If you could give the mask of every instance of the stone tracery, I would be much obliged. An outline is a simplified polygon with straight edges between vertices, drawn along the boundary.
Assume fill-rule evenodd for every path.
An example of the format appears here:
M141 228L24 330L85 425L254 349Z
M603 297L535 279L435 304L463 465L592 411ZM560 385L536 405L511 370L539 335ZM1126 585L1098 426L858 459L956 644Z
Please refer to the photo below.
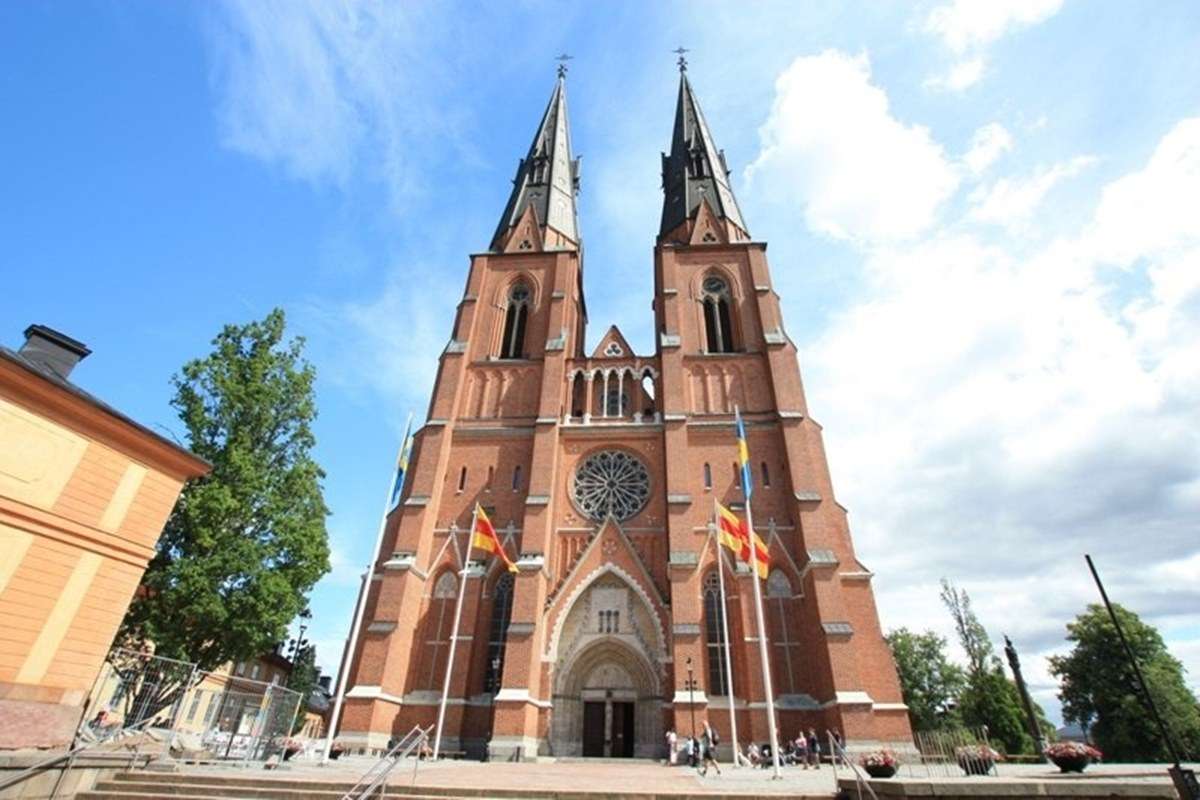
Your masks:
M601 521L610 515L619 521L627 520L637 514L644 506L650 495L649 474L644 463L629 453L618 450L607 450L596 453L584 460L576 470L573 489L573 498L576 505L583 514L592 520Z

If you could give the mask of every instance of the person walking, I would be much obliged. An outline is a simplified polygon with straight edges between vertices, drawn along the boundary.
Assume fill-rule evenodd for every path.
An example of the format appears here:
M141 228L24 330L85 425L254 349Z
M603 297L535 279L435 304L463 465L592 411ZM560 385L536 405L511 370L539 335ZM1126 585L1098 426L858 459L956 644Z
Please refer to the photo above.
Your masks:
M845 757L845 752L844 741L840 731L835 730L830 734L833 741L833 748L834 752L831 753L831 761L843 764L848 767L849 763Z
M700 753L701 763L700 772L702 776L706 775L710 763L719 776L721 772L716 759L716 747L719 743L719 736L706 719L702 723L702 734L700 744Z
M677 735L673 727L666 734L666 740L668 752L667 766L675 766L677 763Z
M684 742L684 754L687 765L693 767L696 765L695 756L695 740L693 736L689 735Z
M815 768L820 769L820 743L816 733L815 728L810 728L808 732L807 742L808 752L808 762Z
M808 741L807 736L802 729L794 742L794 754L795 762L801 765L803 769L807 770L809 768L808 763Z

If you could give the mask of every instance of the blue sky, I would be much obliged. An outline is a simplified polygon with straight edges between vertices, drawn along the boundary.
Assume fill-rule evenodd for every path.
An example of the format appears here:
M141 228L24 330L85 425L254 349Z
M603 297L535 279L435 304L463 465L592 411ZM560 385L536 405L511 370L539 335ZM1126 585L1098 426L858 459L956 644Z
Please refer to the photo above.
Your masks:
M1196 683L1200 668L1200 543L1200 215L1200 15L1189 0L1148 4L1043 0L753 4L421 4L337 2L3 4L0 8L0 159L0 319L10 347L28 322L45 322L87 342L96 353L75 372L79 383L145 423L180 432L169 404L169 376L187 359L204 353L218 327L284 307L319 371L318 456L325 470L335 568L313 594L321 662L336 662L406 412L422 413L471 253L485 248L553 81L554 55L572 53L568 93L574 148L584 161L580 208L592 342L614 321L642 353L650 350L651 251L660 205L658 153L668 147L676 83L673 48L689 47L690 72L754 236L765 241L816 419L824 425L839 499L849 507L861 559L874 570L884 625L950 629L935 592L942 575L970 590L989 630L1014 636L1045 705L1057 708L1042 657L1062 646L1063 624L1094 597L1080 554L1093 552L1115 596L1160 625Z

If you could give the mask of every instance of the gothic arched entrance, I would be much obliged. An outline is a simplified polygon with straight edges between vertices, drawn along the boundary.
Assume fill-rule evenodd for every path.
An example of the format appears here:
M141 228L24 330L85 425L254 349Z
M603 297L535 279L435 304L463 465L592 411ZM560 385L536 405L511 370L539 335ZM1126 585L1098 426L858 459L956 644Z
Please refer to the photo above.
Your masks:
M564 622L555 665L551 737L551 752L558 756L657 757L661 751L662 699L659 653L654 652L658 637L651 612L621 576L610 572L597 578L574 602Z

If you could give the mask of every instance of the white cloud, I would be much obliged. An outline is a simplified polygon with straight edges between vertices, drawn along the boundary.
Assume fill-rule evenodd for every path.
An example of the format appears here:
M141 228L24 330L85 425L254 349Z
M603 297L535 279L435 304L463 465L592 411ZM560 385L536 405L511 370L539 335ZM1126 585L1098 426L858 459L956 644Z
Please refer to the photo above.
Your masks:
M1092 235L1098 256L1109 262L1128 263L1144 252L1158 253L1196 245L1200 232L1198 210L1200 206L1200 118L1191 118L1180 123L1164 137L1144 170L1124 177L1108 186L1102 194Z
M933 9L924 20L924 31L938 37L957 58L944 74L932 76L924 82L927 88L956 91L962 91L979 82L985 71L985 53L989 45L1014 30L1043 22L1058 12L1064 0L952 0Z
M874 248L866 263L868 285L803 354L814 415L824 424L839 498L852 507L858 553L879 576L876 587L884 625L951 630L936 601L937 579L945 575L970 590L985 623L996 635L1007 630L1024 650L1026 667L1041 685L1053 684L1040 657L1063 647L1064 624L1096 598L1081 557L1093 553L1114 597L1169 633L1169 624L1200 603L1200 592L1189 582L1169 579L1200 559L1193 521L1200 512L1200 274L1200 217L1185 212L1200 202L1200 120L1185 120L1164 136L1145 167L1108 184L1092 219L1074 236L1031 248L1019 234L985 242L952 226L914 242ZM1200 668L1194 630L1167 638L1194 675ZM1139 277L1133 281L1103 266L1115 261Z
M871 82L870 65L865 55L854 57L833 50L818 55L798 58L777 78L775 99L769 117L760 130L761 150L746 172L753 191L771 198L781 206L803 206L809 226L833 237L861 240L904 238L919 233L933 223L943 202L955 191L959 180L958 173L925 127L903 123L892 116L886 93Z
M1096 159L1089 156L1078 156L1069 161L1040 170L1023 179L1002 178L972 194L971 218L978 221L1004 225L1018 224L1028 220L1050 191L1062 181L1076 175L1094 163Z
M413 163L417 147L439 135L442 153L454 139L445 135L456 123L456 112L431 87L445 82L444 63L433 55L443 30L434 14L415 5L390 5L364 0L336 3L229 0L214 17L209 34L223 143L232 149L284 168L293 178L342 186L358 171L387 184L395 199L408 193L418 181Z
M977 129L972 138L968 151L963 157L963 161L972 174L978 175L982 173L1006 152L1012 149L1014 143L1011 135L1005 127L997 122L992 122Z
M932 76L926 79L924 86L931 89L958 92L962 91L978 83L983 77L986 66L984 58L980 56L975 56L953 63L945 74Z
M1057 13L1063 4L1063 0L953 0L933 9L928 16L925 23L926 30L940 37L947 46L956 53L961 54L971 49L987 45L1015 29L1040 23Z

